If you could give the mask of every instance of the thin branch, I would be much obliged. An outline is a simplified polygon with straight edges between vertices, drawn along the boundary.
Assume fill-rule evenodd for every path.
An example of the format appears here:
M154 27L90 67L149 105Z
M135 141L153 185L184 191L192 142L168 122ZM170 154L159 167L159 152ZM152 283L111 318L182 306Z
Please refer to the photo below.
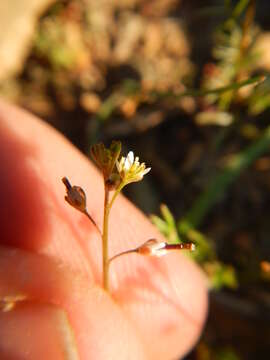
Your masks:
M83 212L95 227L98 232L100 235L101 237L102 235L102 233L97 224L93 219L90 214L89 214L87 210L86 210Z
M119 257L127 254L134 253L138 253L138 248L134 248L136 249L132 249L125 251L124 251L120 253L115 255L108 260L109 264L114 260Z

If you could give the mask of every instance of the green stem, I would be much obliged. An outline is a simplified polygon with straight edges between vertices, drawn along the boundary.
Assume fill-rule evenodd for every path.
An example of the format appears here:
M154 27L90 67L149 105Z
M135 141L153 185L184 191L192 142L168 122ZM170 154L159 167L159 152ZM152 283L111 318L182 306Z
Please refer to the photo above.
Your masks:
M109 264L108 263L108 238L109 208L109 192L108 188L105 183L104 187L105 193L104 202L104 206L103 227L102 239L103 253L103 285L104 289L108 291L109 289L109 285L108 268Z
M122 252L115 255L109 259L109 263L110 263L117 258L122 257L120 256L126 255L132 253L137 253L138 251L138 249L129 249L131 250L127 250Z
M109 190L105 183L104 186L105 193L104 202L104 206L103 227L102 239L103 253L103 286L106 291L109 291L109 268L110 260L108 257L108 238L109 220L109 216L111 208L116 198L122 189L125 185L125 183L121 183L117 189L115 191L111 200L110 202L109 199Z
M244 11L250 1L251 0L240 0L235 7L233 11L232 16L234 19L238 18Z
M110 211L113 204L116 198L119 194L123 188L126 184L125 183L121 183L115 191L113 196L108 206L109 210Z
M202 97L207 95L216 94L222 94L228 92L228 91L237 90L245 86L253 84L258 84L266 80L264 75L263 77L258 75L240 82L236 82L228 85L219 87L212 89L189 89L181 93L177 94L174 93L169 91L164 93L161 93L153 91L152 94L153 96L157 96L161 98L171 97L176 99L180 99L180 98L189 96L194 97Z
M96 223L86 209L85 211L84 209L83 214L85 214L90 221L95 227L99 234L100 235L102 236L101 231L98 226L97 223Z

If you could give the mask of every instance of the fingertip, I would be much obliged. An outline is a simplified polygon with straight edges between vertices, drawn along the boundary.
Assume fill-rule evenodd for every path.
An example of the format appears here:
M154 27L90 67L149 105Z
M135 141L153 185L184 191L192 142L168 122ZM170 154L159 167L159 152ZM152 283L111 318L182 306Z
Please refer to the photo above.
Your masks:
M140 333L141 333L149 353L149 358L162 359L182 356L195 344L199 337L207 315L207 288L204 276L198 268L189 260L182 255L175 253L158 259L150 259L136 254L130 255L114 264L114 270L118 275L114 295L117 300ZM157 343L152 339L163 339Z

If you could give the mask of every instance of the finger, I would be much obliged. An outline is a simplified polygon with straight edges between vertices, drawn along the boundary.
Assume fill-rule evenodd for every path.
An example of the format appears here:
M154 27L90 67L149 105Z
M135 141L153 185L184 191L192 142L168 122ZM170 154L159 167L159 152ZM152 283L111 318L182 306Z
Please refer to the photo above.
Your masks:
M12 311L0 312L0 356L2 360L29 359L27 360L44 359L65 360L63 359L79 360L79 355L74 340L73 332L71 328L66 315L64 311L55 306L37 303L25 302L16 306Z
M28 114L10 105L0 102L0 157L1 167L0 188L1 202L0 213L1 235L0 242L5 245L14 246L49 255L62 260L75 269L79 269L91 278L92 272L87 245L91 242L95 242L99 246L100 242L92 225L87 219L68 207L63 199L64 189L61 179L65 173L84 187L89 179L86 174L91 177L90 188L87 183L89 202L93 207L93 215L100 223L101 219L100 210L102 200L96 191L96 187L100 186L96 178L97 174L82 155L67 143L64 138L43 123L38 121Z
M133 328L120 309L107 294L98 287L89 285L87 278L73 273L63 265L58 264L44 256L6 247L0 247L0 298L4 299L21 298L15 305L14 309L5 313L0 313L0 359L4 355L14 355L16 359L25 358L30 359L88 359L102 360L107 359L132 359L145 359L144 348ZM56 354L50 357L45 354Z
M88 195L89 211L100 226L102 218L103 188L101 179L85 158L60 136L48 127L14 108L0 104L0 113L4 125L1 134L4 141L0 141L0 146L4 151L0 151L0 156L4 156L6 187L11 184L15 188L10 196L12 200L4 197L7 208L19 209L14 220L6 216L5 222L7 243L27 248L59 258L73 268L88 274L92 282L100 280L101 242L94 228L82 215L67 207L62 200L63 189L60 180L64 174L70 178L74 184L82 186ZM169 358L186 352L197 338L205 318L207 304L204 280L197 268L183 257L173 255L157 260L150 260L133 255L119 260L111 268L111 281L115 299L121 303L127 315L141 333L150 355L156 358ZM119 198L112 210L110 222L110 251L112 255L120 251L139 245L148 238L159 236L155 230L138 210L123 198ZM25 202L29 203L28 212L24 210ZM20 117L20 126L14 121ZM163 340L154 343L153 338ZM13 222L13 228L20 230L9 230ZM12 156L13 164L9 161ZM25 220L20 222L21 217Z
M114 292L114 296L121 305L128 317L133 323L141 334L149 351L149 357L155 359L170 359L185 354L196 342L202 330L207 308L207 301L205 289L202 284L203 281L201 273L192 268L187 260L176 254L168 255L166 259L159 259L147 262L143 259L134 260L136 255L130 255L129 264L122 262L116 270L118 277L117 283L119 284ZM136 267L132 265L136 260Z

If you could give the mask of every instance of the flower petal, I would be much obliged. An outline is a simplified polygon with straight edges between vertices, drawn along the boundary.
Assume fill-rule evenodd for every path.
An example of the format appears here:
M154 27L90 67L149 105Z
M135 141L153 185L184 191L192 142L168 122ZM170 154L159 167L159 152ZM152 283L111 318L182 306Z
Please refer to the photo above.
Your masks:
M150 173L151 167L148 167L150 168L145 168L147 169L143 170L142 174L143 176L147 174L149 171Z
M127 172L130 169L134 162L134 153L131 151L130 151L127 156L125 160L125 162L124 167Z

